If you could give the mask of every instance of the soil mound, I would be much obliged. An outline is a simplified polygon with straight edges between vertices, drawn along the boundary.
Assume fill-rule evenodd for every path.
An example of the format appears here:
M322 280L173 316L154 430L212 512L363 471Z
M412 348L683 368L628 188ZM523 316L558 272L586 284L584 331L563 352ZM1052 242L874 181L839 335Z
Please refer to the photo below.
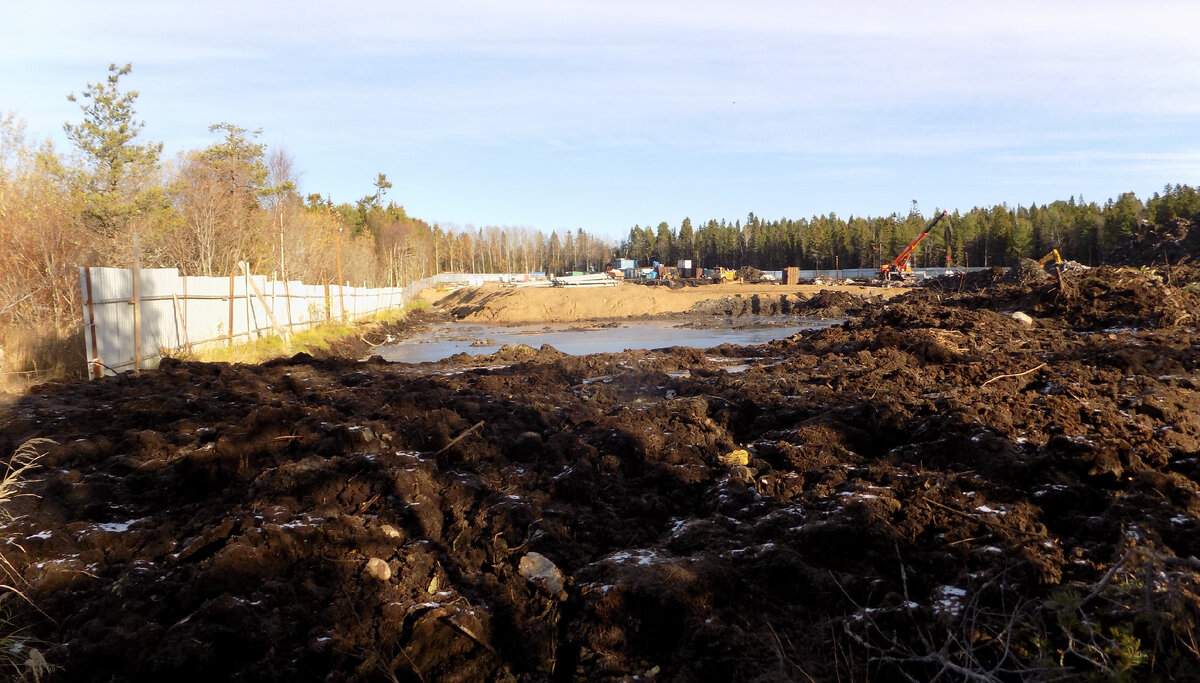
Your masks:
M830 319L841 318L870 304L880 302L879 298L833 290L822 290L813 296L781 294L773 296L756 295L746 296L730 296L700 301L693 305L689 312L702 315L719 315L731 317L797 315Z
M878 297L872 297L835 290L823 290L792 308L793 312L805 315L831 319L844 317L848 315L861 313L865 307L879 304L882 300Z
M1196 681L1200 669L1200 346L1195 344L1195 296L1138 269L1097 268L1045 281L998 277L986 287L925 287L868 307L846 323L753 348L671 349L576 357L525 346L502 349L481 368L450 364L415 371L381 362L303 356L258 366L169 362L155 372L41 386L0 416L0 454L7 456L32 437L43 458L0 529L5 556L30 603L8 600L12 622L40 642L57 680L449 681L798 680L1019 680L1135 677ZM853 303L832 294L780 305L828 309ZM743 357L740 373L719 366L721 356ZM1015 309L1034 315L1033 325L1012 318Z
M1147 223L1139 226L1128 246L1115 256L1121 259L1119 263L1132 264L1170 264L1192 259L1193 255L1200 253L1200 230L1197 230L1196 219L1174 218L1163 224Z
M756 294L748 296L729 296L701 301L693 305L689 312L704 315L721 315L736 318L750 316L776 316L790 313L800 305L800 301L784 293L777 296L765 296Z
M758 283L766 281L764 272L756 268L749 266L743 266L736 271L736 279L747 283Z

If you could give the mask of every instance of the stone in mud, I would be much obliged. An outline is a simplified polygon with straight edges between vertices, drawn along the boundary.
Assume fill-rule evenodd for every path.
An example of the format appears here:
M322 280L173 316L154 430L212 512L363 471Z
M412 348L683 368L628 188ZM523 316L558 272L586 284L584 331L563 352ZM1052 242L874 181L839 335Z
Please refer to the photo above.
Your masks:
M386 561L374 557L369 559L364 570L366 575L377 580L385 582L391 579L392 572Z
M745 449L738 449L718 457L718 463L723 466L747 466L749 463L749 452Z
M560 600L565 600L567 596L564 589L565 579L564 575L552 561L537 552L530 552L521 558L518 569L522 577L545 590L552 596Z

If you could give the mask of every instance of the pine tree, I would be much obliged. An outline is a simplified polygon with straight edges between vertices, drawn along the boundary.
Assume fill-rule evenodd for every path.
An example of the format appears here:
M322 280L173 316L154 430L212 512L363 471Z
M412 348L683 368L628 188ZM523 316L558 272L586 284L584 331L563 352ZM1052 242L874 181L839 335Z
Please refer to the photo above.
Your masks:
M113 238L124 229L130 218L141 212L154 197L139 196L145 179L157 167L163 144L136 144L136 139L145 123L135 119L134 104L138 96L138 91L121 92L119 80L131 72L131 63L120 67L110 63L108 77L103 83L89 83L82 95L68 94L67 100L79 103L85 119L79 124L64 123L64 130L68 137L85 156L89 167L84 183L85 202L84 219L87 226L104 237Z

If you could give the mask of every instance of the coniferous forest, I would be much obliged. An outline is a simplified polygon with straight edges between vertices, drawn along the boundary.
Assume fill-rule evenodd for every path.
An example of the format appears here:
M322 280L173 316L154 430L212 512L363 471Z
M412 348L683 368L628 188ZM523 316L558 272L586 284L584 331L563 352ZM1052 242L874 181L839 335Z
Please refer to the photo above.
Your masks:
M794 266L806 269L874 268L895 258L922 230L937 210L923 215L915 201L906 215L842 218L832 213L809 218L764 220L751 212L744 221L710 220L698 226L686 218L676 228L663 221L655 227L633 226L616 250L619 257L673 264L680 259L690 259L698 266L751 266L768 271ZM1130 191L1100 204L1074 197L1045 204L1013 207L1003 204L966 210L949 209L951 263L956 266L1013 266L1020 258L1039 258L1055 248L1065 257L1090 266L1120 261L1120 251L1142 226L1166 224L1175 219L1190 220L1200 215L1200 192L1191 186L1170 184L1144 201ZM919 247L914 258L915 267L933 267L945 264L946 232L940 224Z

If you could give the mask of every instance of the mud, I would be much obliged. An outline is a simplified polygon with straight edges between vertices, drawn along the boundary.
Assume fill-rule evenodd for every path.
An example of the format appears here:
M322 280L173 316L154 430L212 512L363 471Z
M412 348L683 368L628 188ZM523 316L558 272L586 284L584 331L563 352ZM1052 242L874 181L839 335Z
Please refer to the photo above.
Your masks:
M59 680L546 681L1016 680L1132 676L1149 680L1195 680L1199 667L1200 407L1195 295L1146 270L1104 268L1042 278L1020 270L942 279L889 301L827 299L796 304L857 312L844 324L758 347L681 348L575 357L548 348L510 347L484 359L462 357L417 371L381 362L302 356L258 366L165 362L162 369L96 381L44 384L0 416L0 454L36 436L55 439L0 533L17 584L33 605L9 595L11 619L39 641ZM718 362L736 356L750 367L734 374Z

